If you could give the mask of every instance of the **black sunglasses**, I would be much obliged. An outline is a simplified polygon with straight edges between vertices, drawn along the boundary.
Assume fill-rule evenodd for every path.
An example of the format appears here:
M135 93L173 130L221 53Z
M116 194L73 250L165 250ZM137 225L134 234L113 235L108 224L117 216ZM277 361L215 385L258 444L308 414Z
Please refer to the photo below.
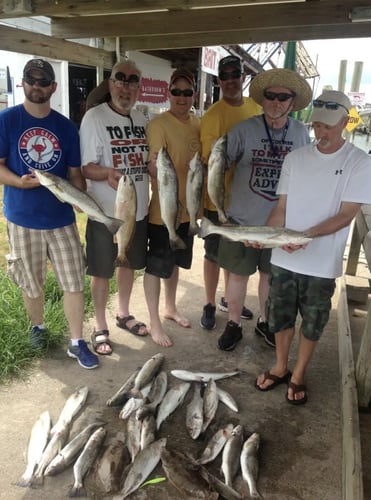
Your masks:
M223 81L225 81L233 79L238 79L240 78L242 74L240 70L234 70L230 72L225 72L223 71L219 73L219 79Z
M269 91L264 91L264 93L263 94L266 99L270 101L275 101L273 100L278 99L279 102L284 102L290 99L295 97L295 94L283 93L277 93Z
M195 94L194 93L193 89L186 89L182 90L177 88L174 88L170 90L171 95L175 96L176 97L182 96L187 97L191 97Z
M340 106L341 107L347 111L348 114L349 110L344 106L343 105L336 102L329 101L327 102L320 100L314 100L313 103L313 107L316 108L320 108L324 107L329 110L338 110Z
M115 79L118 80L129 83L139 83L139 76L135 74L128 75L128 77L126 77L125 73L121 72L117 72L115 75Z
M46 87L50 86L53 82L53 80L49 80L44 78L40 79L31 77L30 76L26 76L25 75L24 80L28 85L32 86L36 84L36 83L41 87Z

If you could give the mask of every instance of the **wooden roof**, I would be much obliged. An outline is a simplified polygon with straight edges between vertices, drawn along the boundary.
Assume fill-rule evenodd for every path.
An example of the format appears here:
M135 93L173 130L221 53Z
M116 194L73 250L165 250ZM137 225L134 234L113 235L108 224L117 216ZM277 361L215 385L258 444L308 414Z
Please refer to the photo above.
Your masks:
M353 23L354 9L367 8L371 10L369 0L308 0L304 1L288 0L236 0L235 5L222 0L30 0L0 0L0 22L6 23L0 27L0 49L33 54L100 66L110 67L116 58L116 54L131 50L156 52L168 49L189 49L197 47L215 45L227 45L278 41L357 37L369 36L371 32L371 11L369 21ZM47 33L41 33L34 29L31 22L25 29L25 24L13 25L22 18L32 19L43 16L50 20ZM104 49L85 46L77 41L85 38L100 38ZM106 40L111 40L111 48L105 51Z

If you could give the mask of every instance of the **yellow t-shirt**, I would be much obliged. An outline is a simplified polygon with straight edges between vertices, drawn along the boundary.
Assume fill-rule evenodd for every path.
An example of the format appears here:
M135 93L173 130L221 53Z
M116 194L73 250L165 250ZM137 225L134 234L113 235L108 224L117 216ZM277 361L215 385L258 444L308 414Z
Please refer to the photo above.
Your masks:
M148 123L146 132L149 149L149 160L153 159L161 147L165 147L172 160L177 174L178 184L179 200L182 206L182 212L181 223L190 221L186 208L186 186L187 174L189 167L189 162L197 151L201 153L200 134L200 121L198 117L190 115L187 122L180 121L168 111L156 117ZM162 224L159 200L159 196L157 180L151 177L151 186L152 194L149 209L149 222L155 224Z
M228 104L223 98L211 106L201 119L201 132L200 136L202 148L202 158L204 163L207 164L212 147L219 137L227 133L236 125L240 122L256 115L261 114L262 108L251 97L243 97L243 104L239 106L233 106ZM226 173L225 178L226 199L225 204L227 206L231 180L234 168L229 168ZM205 188L204 203L204 207L209 210L216 210L209 198Z

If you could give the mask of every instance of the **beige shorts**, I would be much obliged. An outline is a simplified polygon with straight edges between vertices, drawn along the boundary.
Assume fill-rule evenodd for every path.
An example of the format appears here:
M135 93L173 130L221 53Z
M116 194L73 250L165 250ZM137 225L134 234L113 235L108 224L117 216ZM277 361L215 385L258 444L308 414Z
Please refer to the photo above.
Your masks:
M80 292L84 290L85 278L85 267L83 250L76 224L54 229L44 230L32 229L16 225L8 221L7 226L10 252L6 257L8 266L7 271L8 275L14 282L29 298L38 298L42 293L46 278L48 258L51 263L58 283L63 291L72 292Z

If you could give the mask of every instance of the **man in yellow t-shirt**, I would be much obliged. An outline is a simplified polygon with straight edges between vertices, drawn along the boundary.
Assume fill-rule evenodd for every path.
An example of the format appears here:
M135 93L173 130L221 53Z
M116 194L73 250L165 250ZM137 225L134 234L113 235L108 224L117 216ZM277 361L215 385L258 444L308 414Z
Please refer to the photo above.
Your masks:
M230 54L219 61L218 72L218 83L223 94L221 99L210 107L201 120L201 131L202 159L207 164L211 150L217 139L230 131L236 124L253 116L261 113L261 108L252 98L243 96L242 89L245 78L240 59ZM218 249L220 236L216 235L209 235L204 242L205 253L204 260L204 279L206 298L206 304L203 308L203 312L200 323L203 328L211 330L216 327L215 313L216 309L216 292L218 284L220 268L217 262ZM204 207L204 215L213 222L219 222L215 206L211 202L206 192L205 194ZM225 178L226 190L226 206L228 203L229 188L233 172L233 167L227 171ZM228 312L228 305L225 292L218 306L221 311ZM244 306L241 312L241 319L252 319L252 312ZM224 270L225 291L227 289L228 271Z

